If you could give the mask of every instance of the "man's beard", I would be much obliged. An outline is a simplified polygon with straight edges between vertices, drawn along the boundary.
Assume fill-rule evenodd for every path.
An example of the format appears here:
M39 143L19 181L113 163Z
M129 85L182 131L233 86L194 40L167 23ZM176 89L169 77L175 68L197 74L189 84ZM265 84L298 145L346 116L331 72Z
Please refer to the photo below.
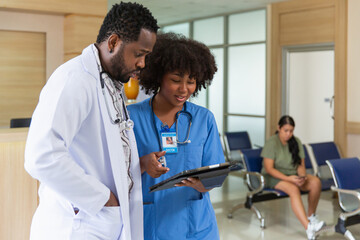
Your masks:
M120 48L119 52L111 59L111 68L113 73L112 78L113 76L113 80L115 80L119 81L123 83L127 83L128 82L130 78L128 75L128 73L131 71L127 71L123 55L124 50L124 46L123 44ZM124 71L126 74L123 74Z

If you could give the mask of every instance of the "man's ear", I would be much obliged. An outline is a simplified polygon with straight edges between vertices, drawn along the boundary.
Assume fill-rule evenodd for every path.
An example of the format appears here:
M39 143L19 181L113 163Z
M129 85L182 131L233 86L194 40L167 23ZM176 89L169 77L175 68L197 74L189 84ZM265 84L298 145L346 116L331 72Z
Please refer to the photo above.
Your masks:
M107 42L108 44L108 49L109 53L113 53L115 50L115 48L121 46L122 42L117 34L114 33L110 35Z

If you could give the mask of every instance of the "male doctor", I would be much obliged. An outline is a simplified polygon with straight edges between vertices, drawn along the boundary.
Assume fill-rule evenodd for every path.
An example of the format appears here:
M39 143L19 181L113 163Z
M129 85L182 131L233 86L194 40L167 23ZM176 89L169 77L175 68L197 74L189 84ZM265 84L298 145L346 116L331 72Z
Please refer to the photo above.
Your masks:
M25 169L41 183L39 190L40 203L34 215L31 228L31 240L66 240L70 239L85 240L99 239L104 240L136 240L143 239L143 218L140 165L131 121L124 103L122 93L123 83L127 82L130 76L136 76L145 65L145 56L151 52L155 43L158 27L157 22L147 8L135 3L122 3L114 5L105 18L98 35L96 43L85 48L81 55L65 63L54 72L41 92L39 102L33 115L26 146L25 159Z

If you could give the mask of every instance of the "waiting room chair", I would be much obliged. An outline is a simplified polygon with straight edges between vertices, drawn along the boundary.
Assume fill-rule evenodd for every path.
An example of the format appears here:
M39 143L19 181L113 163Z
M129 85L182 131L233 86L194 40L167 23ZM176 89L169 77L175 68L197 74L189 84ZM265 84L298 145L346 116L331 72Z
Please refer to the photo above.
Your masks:
M10 128L16 128L29 127L31 122L31 118L15 118L10 120Z
M241 208L246 208L252 210L256 215L260 222L261 228L265 228L265 220L261 213L252 203L275 199L288 196L288 195L283 192L273 189L264 189L264 178L261 174L262 164L263 159L260 155L262 150L261 148L258 149L244 149L241 153L245 170L245 178L249 191L247 194L245 203L238 204L231 209L228 214L228 218L232 218L235 211Z
M224 156L225 160L226 161L230 161L230 159L228 159L227 154L226 148L225 146L224 139L221 135L219 132L219 134L220 140ZM237 158L239 160L237 161L239 164L235 166L237 167L232 168L232 171L242 170L243 169L242 160L241 162L240 157L235 157L235 162Z
M304 143L303 148L304 146L305 160L305 164L306 172L309 174L316 176L318 176L318 168L319 168L316 162L315 163L312 161L317 161L310 158L308 151L308 149ZM320 178L322 185L322 191L329 190L330 190L331 185L335 184L334 183L332 178Z
M326 160L337 159L341 158L339 150L334 142L323 142L319 143L305 144L307 148L311 161L314 170L314 174L320 178L322 185L322 190L329 190L334 183L330 170L326 164Z
M222 148L225 159L226 160L227 160L226 157L226 149L224 143L224 141L223 136L222 138L220 131L219 133L220 142L222 147Z
M225 135L225 142L227 149L231 151L236 150L246 149L250 149L253 147L252 146L249 135L247 131L242 131L238 132L225 132L224 137Z
M249 135L247 131L239 131L237 132L225 132L224 136L225 154L226 157L228 161L242 161L241 156L239 153L239 150L249 149L253 149L252 144ZM255 145L253 145L257 147L259 146Z
M310 174L315 175L315 171L313 167L313 165L310 158L308 151L305 145L303 145L304 152L305 156L305 160L304 158L306 171L309 175Z
M352 234L346 227L352 225L360 223L360 178L358 177L360 172L360 160L357 158L345 158L341 159L326 160L326 162L330 169L334 180L335 186L332 186L330 189L338 193L339 197L339 204L343 212L339 216L337 224L334 227L334 231L344 235L347 239L351 240L355 240Z

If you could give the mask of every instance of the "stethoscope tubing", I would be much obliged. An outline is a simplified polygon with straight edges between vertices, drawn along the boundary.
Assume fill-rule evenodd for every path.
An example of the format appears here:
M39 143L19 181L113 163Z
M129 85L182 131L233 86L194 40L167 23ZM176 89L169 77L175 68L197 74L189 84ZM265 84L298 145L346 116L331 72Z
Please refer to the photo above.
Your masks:
M121 119L117 117L114 121L111 115L108 101L105 95L105 81L103 77L102 78L102 74L106 74L110 77L108 73L104 71L101 71L100 74L100 81L103 95L105 100L105 103L110 120L113 125L120 124L118 123L123 124L124 121L124 127L125 129L132 128L133 123L132 122L130 119L124 100L120 94L120 96L122 99L122 108L124 109L125 115L126 120L125 118L121 123Z
M176 119L175 126L176 124L176 142L179 144L183 144L190 143L189 136L192 123L192 116L190 112L186 111L186 101L184 104L184 110L177 112L175 117ZM187 132L187 136L185 140L186 141L180 142L178 139L178 119L180 114L183 114L181 113L188 115L189 117L189 127ZM157 130L155 120L155 114L153 108L153 101L156 95L156 94L151 98L150 102L152 117L153 128L155 133L156 134L160 150L161 151L163 151L163 148L161 143L161 139Z

